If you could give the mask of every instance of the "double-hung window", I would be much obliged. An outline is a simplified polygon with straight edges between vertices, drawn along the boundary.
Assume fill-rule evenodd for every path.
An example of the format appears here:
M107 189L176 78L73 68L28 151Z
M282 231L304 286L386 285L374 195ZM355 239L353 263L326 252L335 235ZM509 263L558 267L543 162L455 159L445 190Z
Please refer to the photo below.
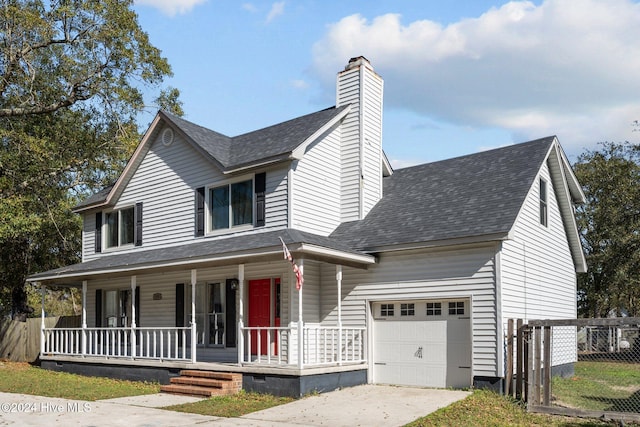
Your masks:
M548 200L547 183L544 179L540 179L539 184L539 202L540 206L539 208L540 224L546 227L548 224Z
M106 248L112 248L127 245L133 245L135 237L135 215L134 206L122 209L111 211L105 213L105 242Z
M243 225L253 225L254 196L253 179L209 188L210 231L214 231L227 229Z

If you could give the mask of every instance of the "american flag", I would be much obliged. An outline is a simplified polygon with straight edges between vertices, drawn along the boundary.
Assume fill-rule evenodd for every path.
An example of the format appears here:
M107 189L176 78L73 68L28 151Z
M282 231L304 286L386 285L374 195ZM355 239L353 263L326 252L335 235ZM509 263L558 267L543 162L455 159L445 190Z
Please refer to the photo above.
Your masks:
M291 262L293 271L296 277L296 288L299 292L304 282L302 270L296 265L292 256L285 243L281 237L279 237L282 244L284 259Z

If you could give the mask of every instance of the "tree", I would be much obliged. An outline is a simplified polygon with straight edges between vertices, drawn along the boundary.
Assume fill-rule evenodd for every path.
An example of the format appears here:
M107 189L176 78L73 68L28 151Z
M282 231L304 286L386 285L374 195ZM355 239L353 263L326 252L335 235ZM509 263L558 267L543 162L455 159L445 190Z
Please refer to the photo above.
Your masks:
M578 277L578 303L580 315L589 317L605 317L614 311L619 316L625 309L631 317L640 315L640 146L629 144L602 143L599 150L587 152L580 156L574 167L578 179L582 185L588 202L577 210L577 219L587 259L588 272Z
M147 34L139 27L136 14L131 10L132 1L112 0L0 0L0 312L29 313L24 285L27 274L77 262L80 249L81 223L69 209L83 197L113 182L132 153L140 136L135 118L145 108L142 88L159 88L164 77L172 75L170 66L159 50L150 44ZM179 92L171 88L161 92L156 101L163 107L181 115Z

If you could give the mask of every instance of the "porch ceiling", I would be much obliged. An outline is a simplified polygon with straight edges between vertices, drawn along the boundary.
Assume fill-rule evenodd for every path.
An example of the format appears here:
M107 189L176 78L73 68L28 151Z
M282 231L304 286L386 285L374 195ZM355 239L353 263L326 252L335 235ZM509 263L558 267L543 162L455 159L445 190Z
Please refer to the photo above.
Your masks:
M42 282L46 284L72 283L99 277L113 277L144 273L198 268L275 260L282 259L282 248L279 237L283 239L295 258L302 258L361 268L365 268L376 261L375 257L355 250L335 239L290 229L225 238L199 240L188 244L145 250L135 250L110 254L104 254L100 258L32 275L26 279L30 282Z

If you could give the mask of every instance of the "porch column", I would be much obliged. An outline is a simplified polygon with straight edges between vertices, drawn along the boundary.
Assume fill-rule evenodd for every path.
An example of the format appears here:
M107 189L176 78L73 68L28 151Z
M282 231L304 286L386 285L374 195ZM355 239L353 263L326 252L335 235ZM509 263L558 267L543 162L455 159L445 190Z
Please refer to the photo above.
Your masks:
M39 284L41 289L41 318L40 349L40 356L44 355L45 349L45 286L41 282L37 284Z
M82 282L82 325L81 323L82 331L82 344L81 353L83 357L86 355L87 345L87 333L86 335L87 321L86 299L87 291L87 282L86 280Z
M131 302L131 343L132 353L131 351L132 359L136 357L136 323L135 321L136 317L136 300L135 296L136 294L137 280L137 276L133 275L131 278L131 291L132 295Z
M243 360L244 352L244 325L243 321L244 317L244 264L238 264L238 278L239 286L238 284L239 302L238 327L237 341L238 355L238 365L242 364Z
M342 312L341 303L342 273L342 265L336 265L337 296L338 299L337 304L337 311L338 319L337 317L338 335L338 348L337 361L340 366L342 363Z
M197 269L192 269L191 272L191 358L192 364L196 362L197 335L196 330L195 306L196 302L196 291L197 273Z
M304 351L304 335L303 324L302 293L302 285L298 291L298 368L302 369L303 365L304 357L303 359ZM304 277L304 259L300 258L298 268L299 268L301 276ZM293 281L297 280L294 273L293 277Z

